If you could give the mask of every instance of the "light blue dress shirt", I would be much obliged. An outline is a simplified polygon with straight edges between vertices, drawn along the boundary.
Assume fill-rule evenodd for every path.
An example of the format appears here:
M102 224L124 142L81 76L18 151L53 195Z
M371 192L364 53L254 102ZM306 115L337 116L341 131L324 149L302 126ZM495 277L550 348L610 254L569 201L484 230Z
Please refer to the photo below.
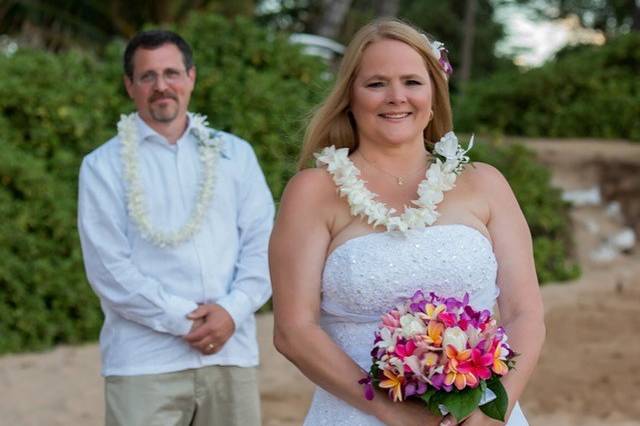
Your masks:
M256 366L258 358L254 313L270 296L267 248L274 215L273 200L253 151L248 143L232 135L221 132L223 140L221 154L217 162L214 195L208 213L199 230L191 239L174 247L160 248L144 239L128 214L122 168L121 140L115 137L85 157L80 170L78 224L87 277L100 300L105 319L100 338L104 375L136 375L168 372L214 365ZM172 145L137 116L139 139L139 172L148 205L146 209L154 228L166 231L178 229L189 219L198 195L201 163L195 138L190 125L176 144ZM217 303L227 310L235 322L236 331L219 352L205 356L182 340L193 324L185 317L202 303Z

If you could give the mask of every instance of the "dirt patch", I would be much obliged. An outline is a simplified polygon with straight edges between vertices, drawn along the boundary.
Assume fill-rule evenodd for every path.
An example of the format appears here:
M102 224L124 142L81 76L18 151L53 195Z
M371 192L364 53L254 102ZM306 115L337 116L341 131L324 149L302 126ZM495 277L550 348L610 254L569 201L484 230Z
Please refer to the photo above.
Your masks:
M640 162L618 161L607 160L598 163L600 170L600 185L603 197L608 202L616 201L620 204L622 213L626 224L634 230L636 235L640 235Z
M524 409L536 424L580 425L592 423L601 425L640 424L640 400L634 396L640 387L639 361L640 341L637 337L637 331L640 327L640 318L638 308L640 304L640 259L628 259L617 264L618 274L607 271L590 271L580 280L571 284L558 284L542 288L546 309L547 338L538 368L523 397ZM566 423L552 423L541 420L550 417L565 417Z

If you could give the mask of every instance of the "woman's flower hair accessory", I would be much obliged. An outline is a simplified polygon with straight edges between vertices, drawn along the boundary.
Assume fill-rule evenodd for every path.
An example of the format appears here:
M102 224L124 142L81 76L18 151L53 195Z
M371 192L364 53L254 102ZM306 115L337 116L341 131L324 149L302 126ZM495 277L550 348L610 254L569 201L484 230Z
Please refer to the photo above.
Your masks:
M453 73L453 69L448 59L448 51L443 43L439 41L432 41L424 34L422 34L427 44L438 61L444 73L446 74L447 78Z

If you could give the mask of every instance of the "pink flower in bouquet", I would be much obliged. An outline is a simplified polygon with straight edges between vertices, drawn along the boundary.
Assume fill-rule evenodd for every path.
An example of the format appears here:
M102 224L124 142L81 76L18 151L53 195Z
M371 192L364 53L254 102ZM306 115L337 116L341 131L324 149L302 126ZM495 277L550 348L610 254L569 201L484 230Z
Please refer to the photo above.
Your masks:
M393 329L398 328L400 325L400 321L399 314L396 310L391 312L387 313L382 317L382 324L391 329Z
M492 374L489 367L493 365L494 361L494 356L490 353L483 353L478 348L474 348L471 352L471 358L460 365L458 370L470 374L481 380L486 380L490 378Z
M416 345L413 340L410 340L405 343L398 343L396 347L395 348L395 352L396 356L402 360L407 357L411 356L416 348ZM492 360L493 362L493 357Z

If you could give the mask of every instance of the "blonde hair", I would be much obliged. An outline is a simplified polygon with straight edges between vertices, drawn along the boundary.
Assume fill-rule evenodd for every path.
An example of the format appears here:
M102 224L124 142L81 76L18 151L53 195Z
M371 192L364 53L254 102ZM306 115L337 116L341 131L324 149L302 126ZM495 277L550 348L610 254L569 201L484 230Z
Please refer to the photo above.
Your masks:
M437 141L446 133L452 130L452 117L447 78L424 35L407 23L394 19L381 19L365 25L355 35L347 48L341 63L334 86L324 102L320 104L314 112L305 133L303 146L298 165L299 170L308 167L314 153L332 144L338 148L348 147L351 153L358 148L357 129L356 124L349 112L350 98L353 84L360 67L364 50L371 44L377 41L387 39L400 41L410 46L423 57L432 83L433 91L432 107L434 115L424 131L425 144L431 141Z

